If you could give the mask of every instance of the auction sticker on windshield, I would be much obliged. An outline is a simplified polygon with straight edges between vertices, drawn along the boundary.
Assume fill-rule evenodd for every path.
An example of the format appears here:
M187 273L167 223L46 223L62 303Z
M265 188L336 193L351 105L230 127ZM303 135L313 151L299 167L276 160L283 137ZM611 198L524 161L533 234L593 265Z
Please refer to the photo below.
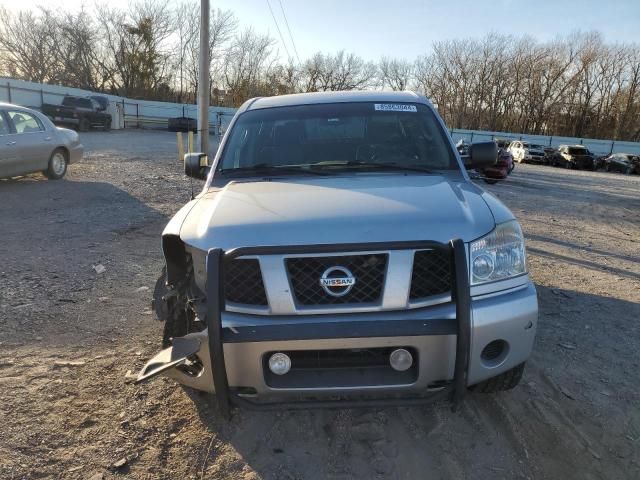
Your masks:
M417 108L415 105L399 104L374 104L374 109L377 111L383 111L404 112L417 112Z

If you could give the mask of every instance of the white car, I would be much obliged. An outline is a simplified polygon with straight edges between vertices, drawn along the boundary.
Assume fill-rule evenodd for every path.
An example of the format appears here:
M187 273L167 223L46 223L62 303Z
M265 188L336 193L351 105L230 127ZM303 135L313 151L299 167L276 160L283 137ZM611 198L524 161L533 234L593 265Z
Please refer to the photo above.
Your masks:
M17 176L37 172L41 172L50 179L59 179L65 176L68 164L78 161L83 157L83 146L80 142L78 134L72 130L57 127L42 113L31 109L10 104L0 103L0 178Z
M539 145L535 145L522 141L513 141L507 150L512 154L514 161L520 163L524 162L539 163L541 164L545 162L545 156L544 147Z

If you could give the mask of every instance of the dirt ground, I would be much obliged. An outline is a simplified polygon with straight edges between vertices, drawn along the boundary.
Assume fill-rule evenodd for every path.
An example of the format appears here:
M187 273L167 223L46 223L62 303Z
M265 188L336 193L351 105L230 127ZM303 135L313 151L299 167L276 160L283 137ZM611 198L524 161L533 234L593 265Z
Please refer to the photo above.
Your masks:
M537 341L520 387L497 395L470 394L457 414L445 404L411 408L263 413L238 411L228 424L218 419L212 398L192 392L165 378L137 387L129 379L160 346L162 326L150 313L151 290L161 268L160 234L169 217L189 199L189 183L175 157L175 135L170 133L131 131L81 134L87 150L83 163L72 165L65 181L52 182L38 175L0 182L0 479L40 478L241 479L361 479L380 478L433 479L640 479L640 177L519 165L508 181L488 187L514 211L526 232L531 274L539 293L540 317Z

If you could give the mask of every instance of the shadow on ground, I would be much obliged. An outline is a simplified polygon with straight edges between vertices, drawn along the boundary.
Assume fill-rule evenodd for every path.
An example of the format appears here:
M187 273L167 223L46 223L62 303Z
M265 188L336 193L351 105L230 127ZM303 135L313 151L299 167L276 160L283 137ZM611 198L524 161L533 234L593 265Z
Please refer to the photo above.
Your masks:
M85 247L84 241L91 243L108 241L112 235L127 231L133 228L167 219L164 215L118 187L106 182L87 182L63 180L57 181L48 181L42 177L34 175L17 179L0 181L0 200L2 207L2 214L0 218L0 229L4 233L3 244L4 248L18 247L25 244L24 239L42 239L42 245L53 247L59 243L75 250ZM55 261L54 252L48 252L51 259Z
M427 470L432 478L495 478L497 473L509 479L518 476L549 478L614 478L627 478L626 466L631 467L639 458L637 450L622 461L602 447L619 441L626 428L635 428L640 434L640 424L628 410L619 410L620 423L602 425L599 419L586 415L576 402L593 400L581 398L575 380L588 390L601 382L603 376L610 379L609 388L616 388L618 396L637 396L635 383L626 381L616 372L615 351L599 349L602 336L607 335L622 348L631 348L633 318L640 316L640 304L614 298L537 285L540 302L540 319L537 344L520 386L512 391L490 395L470 393L459 413L452 413L447 403L405 408L260 412L236 410L231 422L224 422L217 415L214 396L189 392L202 422L214 437L232 446L233 452L208 449L203 462L203 472L225 455L241 457L262 479L297 478L313 479L336 478L421 478ZM618 406L614 399L602 397L606 401L601 407L615 410Z

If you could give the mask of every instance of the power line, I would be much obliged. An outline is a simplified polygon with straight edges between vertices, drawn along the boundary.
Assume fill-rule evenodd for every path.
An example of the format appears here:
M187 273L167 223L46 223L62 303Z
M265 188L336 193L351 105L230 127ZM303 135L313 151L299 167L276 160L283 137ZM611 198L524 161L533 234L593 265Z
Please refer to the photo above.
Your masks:
M275 16L271 6L269 0L266 0L268 6L275 24L280 37L282 43L285 49L288 58L291 58L291 56L284 40L282 34Z
M296 46L288 23L287 17L284 10L283 5L281 0L278 0L280 5L281 10L284 18L286 27L289 35L289 37L293 46L294 51L296 55L296 57L299 63L301 63L300 60Z

